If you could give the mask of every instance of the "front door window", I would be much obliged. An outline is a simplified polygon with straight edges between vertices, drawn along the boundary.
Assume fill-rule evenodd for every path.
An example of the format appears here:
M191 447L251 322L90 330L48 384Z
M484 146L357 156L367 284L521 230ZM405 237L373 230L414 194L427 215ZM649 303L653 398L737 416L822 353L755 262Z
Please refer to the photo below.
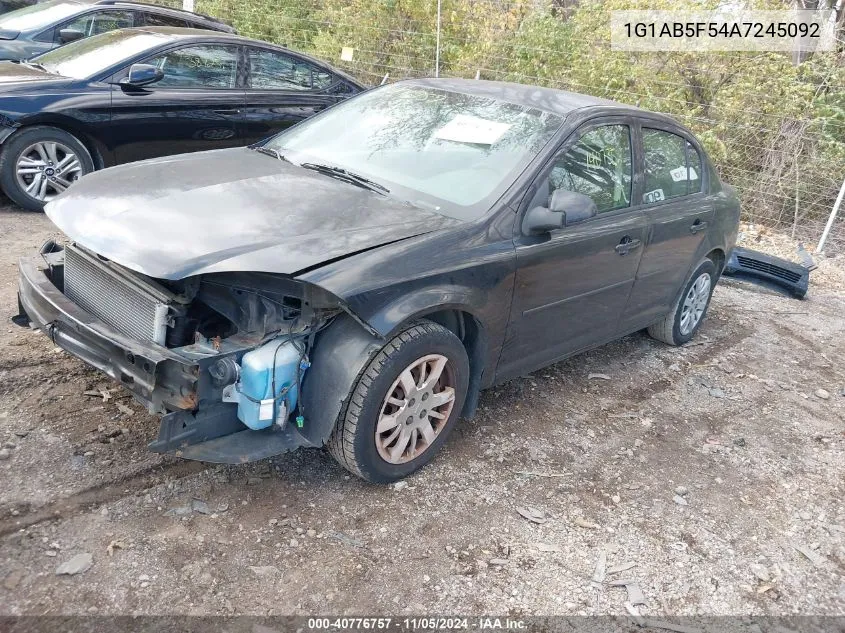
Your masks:
M557 189L564 189L588 196L595 202L599 213L611 211L627 207L631 205L632 167L632 159L630 129L627 125L606 125L589 130L560 158L556 162L550 175L550 194Z

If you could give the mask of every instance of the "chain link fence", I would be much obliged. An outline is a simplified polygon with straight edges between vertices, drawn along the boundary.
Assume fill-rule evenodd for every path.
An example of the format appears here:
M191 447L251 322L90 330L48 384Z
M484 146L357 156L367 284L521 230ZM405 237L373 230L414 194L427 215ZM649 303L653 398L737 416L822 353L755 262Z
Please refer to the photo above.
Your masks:
M243 35L273 42L313 55L343 69L370 85L411 77L448 76L500 80L548 86L602 97L669 114L691 128L702 140L724 179L740 191L745 219L791 235L813 249L819 240L845 176L845 21L842 0L804 0L800 6L839 9L838 50L795 58L783 54L754 52L732 53L641 53L613 51L610 46L609 11L627 9L705 9L707 0L438 0L159 0L160 4L187 8L228 21ZM828 253L845 252L845 209L831 228L825 249ZM769 0L747 4L752 9L793 8L786 0Z
M314 55L353 74L369 85L406 78L437 75L511 81L555 87L612 99L672 115L695 131L707 147L723 178L739 190L746 220L783 231L814 247L821 235L845 175L845 51L841 14L838 51L814 54L799 63L788 55L769 53L637 53L613 51L610 47L609 10L640 8L635 0L602 0L586 3L564 0L195 0L195 10L230 21L241 34L278 43ZM841 213L828 236L826 252L845 252L845 220ZM776 1L750 8L791 8ZM659 8L684 9L682 2ZM814 6L834 9L823 0Z

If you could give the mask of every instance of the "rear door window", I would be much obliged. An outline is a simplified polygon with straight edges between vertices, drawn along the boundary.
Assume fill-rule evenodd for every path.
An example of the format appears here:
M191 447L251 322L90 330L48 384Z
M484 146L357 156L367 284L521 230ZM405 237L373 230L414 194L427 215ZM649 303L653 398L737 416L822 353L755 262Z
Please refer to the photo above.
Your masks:
M280 52L266 49L249 48L248 53L250 68L250 79L249 88L257 90L285 90L300 91L321 90L329 87L335 82L331 73L317 66Z
M238 52L236 46L210 45L198 45L175 49L149 59L145 63L155 65L164 72L164 78L152 86L156 88L160 87L194 89L230 89L236 86Z
M549 176L550 186L550 194L556 189L564 189L588 196L595 202L599 213L630 207L631 197L632 169L632 159L630 129L628 125L605 125L589 130L560 158L556 162Z
M645 185L644 186L643 204L651 204L701 191L702 184L701 159L696 149L682 136L663 130L642 128Z

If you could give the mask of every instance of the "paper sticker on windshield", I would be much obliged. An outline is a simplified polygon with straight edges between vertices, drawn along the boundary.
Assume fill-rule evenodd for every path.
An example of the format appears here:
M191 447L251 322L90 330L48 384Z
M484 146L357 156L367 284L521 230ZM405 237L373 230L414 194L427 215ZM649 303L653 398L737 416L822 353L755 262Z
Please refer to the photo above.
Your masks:
M662 189L657 189L652 191L645 193L643 197L644 203L648 204L660 201L665 200L665 196Z
M510 124L486 120L466 115L459 114L441 128L435 132L434 138L456 142L491 145L501 138L511 126Z

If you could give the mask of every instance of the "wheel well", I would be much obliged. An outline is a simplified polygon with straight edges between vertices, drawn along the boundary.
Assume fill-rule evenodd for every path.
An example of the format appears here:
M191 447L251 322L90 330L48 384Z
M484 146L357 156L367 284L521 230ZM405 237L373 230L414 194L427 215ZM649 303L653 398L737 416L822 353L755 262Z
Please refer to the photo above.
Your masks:
M69 129L63 125L50 122L33 122L19 127L15 130L15 134L36 127L50 127L55 128L73 136L88 150L94 164L95 170L99 170L105 167L105 163L102 155L93 139L85 133L73 129ZM8 140L6 138L4 145Z
M716 267L717 273L720 275L722 271L725 264L725 256L724 252L720 249L715 249L706 255L707 259L711 259Z
M471 418L475 413L477 407L485 356L486 344L483 328L475 317L464 311L449 309L426 314L424 318L437 323L448 329L460 339L466 350L470 367L470 381L467 395L461 417Z

